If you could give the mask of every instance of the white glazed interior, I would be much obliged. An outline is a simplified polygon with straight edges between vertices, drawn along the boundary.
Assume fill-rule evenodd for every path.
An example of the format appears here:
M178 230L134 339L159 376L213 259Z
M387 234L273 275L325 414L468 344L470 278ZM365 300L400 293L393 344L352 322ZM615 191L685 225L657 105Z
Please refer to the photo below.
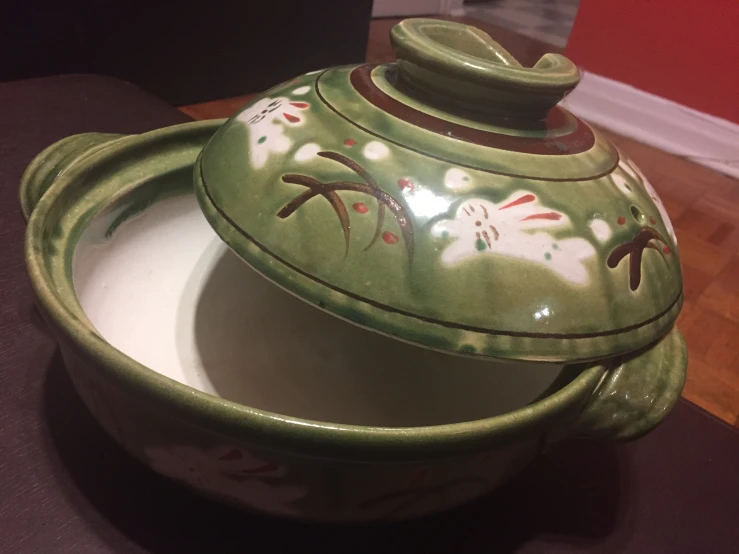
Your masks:
M243 404L291 416L336 423L389 426L420 426L467 421L498 415L526 405L541 395L559 375L563 366L496 363L442 354L396 341L339 320L290 295L252 270L224 245L205 220L192 193L164 199L119 227L111 239L104 239L105 232L120 208L97 217L84 233L75 250L73 273L78 298L90 321L110 344L153 370L192 387Z

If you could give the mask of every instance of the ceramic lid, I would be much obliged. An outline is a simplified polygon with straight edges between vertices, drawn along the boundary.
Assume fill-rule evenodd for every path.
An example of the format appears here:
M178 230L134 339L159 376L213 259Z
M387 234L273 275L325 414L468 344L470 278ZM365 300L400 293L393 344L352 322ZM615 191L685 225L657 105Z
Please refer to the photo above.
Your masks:
M675 321L682 302L682 279L674 232L663 206L650 184L626 156L582 121L556 104L577 85L579 74L573 63L561 55L547 54L532 68L522 66L489 37L473 27L445 21L410 19L395 26L391 34L397 63L340 67L309 73L280 85L255 98L219 130L202 153L196 168L196 190L205 214L219 235L251 266L282 287L325 310L354 323L422 346L463 354L516 360L569 361L603 358L639 348L663 335Z

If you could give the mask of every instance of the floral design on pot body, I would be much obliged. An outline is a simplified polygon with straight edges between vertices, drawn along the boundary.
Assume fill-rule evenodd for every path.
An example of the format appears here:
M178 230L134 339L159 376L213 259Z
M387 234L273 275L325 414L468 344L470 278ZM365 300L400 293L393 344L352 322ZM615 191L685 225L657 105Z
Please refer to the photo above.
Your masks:
M149 446L144 449L152 469L165 476L175 480L184 482L203 492L231 498L255 509L283 515L294 515L298 513L292 504L306 495L305 490L301 487L269 484L265 480L283 477L286 472L285 468L273 462L262 460L243 450L231 447L220 447L210 450L202 450L193 446L183 445L168 445L166 446Z
M410 487L390 492L383 492L358 504L358 508L365 512L376 512L382 519L397 520L421 515L438 510L442 510L459 503L459 499L465 499L461 502L468 501L485 493L491 488L491 484L482 477L472 475L455 479L424 483L429 478L425 477L419 479L418 474L422 474L420 470L416 475L411 476L412 483Z
M262 168L266 163L271 153L285 154L294 143L285 133L286 128L298 127L303 124L304 118L301 112L309 107L309 103L292 101L285 97L267 97L259 100L238 116L238 120L242 122L247 126L249 133L249 153L251 162L255 168Z
M537 230L570 225L570 219L564 214L541 206L536 195L527 191L518 191L499 203L480 198L467 199L459 205L454 218L441 221L433 226L432 233L440 238L453 240L442 253L442 261L447 265L455 265L469 259L488 254L517 258L544 265L570 282L581 285L588 282L588 270L582 262L595 255L595 250L591 243L582 238L555 239L551 234Z

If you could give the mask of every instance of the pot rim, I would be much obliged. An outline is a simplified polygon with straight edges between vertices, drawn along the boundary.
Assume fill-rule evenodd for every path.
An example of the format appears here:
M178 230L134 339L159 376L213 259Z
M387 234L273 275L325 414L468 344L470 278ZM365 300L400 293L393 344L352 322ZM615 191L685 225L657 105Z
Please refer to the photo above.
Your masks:
M515 443L527 438L544 438L552 428L574 419L603 375L607 361L567 365L562 375L540 400L510 412L488 418L466 422L420 427L379 427L339 424L296 418L250 407L203 392L165 376L139 363L101 338L87 319L76 297L64 298L59 292L45 262L45 230L53 227L60 219L58 207L65 204L69 207L80 201L80 194L69 187L93 168L98 170L113 161L156 141L181 140L220 127L222 120L182 124L122 138L85 158L61 173L34 208L28 221L25 242L25 259L30 281L40 309L53 326L60 344L74 351L75 355L94 365L103 377L116 383L127 393L167 414L230 439L256 444L259 448L289 452L295 455L360 462L405 461L460 455ZM63 236L73 246L59 255L69 257L75 242L67 230ZM97 213L106 206L98 206Z

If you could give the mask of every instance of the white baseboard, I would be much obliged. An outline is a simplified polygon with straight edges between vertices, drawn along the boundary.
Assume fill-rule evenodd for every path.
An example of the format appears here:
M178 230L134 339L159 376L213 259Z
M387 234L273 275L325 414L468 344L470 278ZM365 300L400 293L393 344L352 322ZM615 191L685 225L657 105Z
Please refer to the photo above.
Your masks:
M442 14L446 14L457 17L464 15L464 0L441 0L441 4Z
M449 5L451 0L373 0L372 17L416 17L426 15L444 14L450 10Z
M688 159L739 179L739 125L693 109L613 80L584 71L580 84L562 103L565 108L583 119L622 135Z

